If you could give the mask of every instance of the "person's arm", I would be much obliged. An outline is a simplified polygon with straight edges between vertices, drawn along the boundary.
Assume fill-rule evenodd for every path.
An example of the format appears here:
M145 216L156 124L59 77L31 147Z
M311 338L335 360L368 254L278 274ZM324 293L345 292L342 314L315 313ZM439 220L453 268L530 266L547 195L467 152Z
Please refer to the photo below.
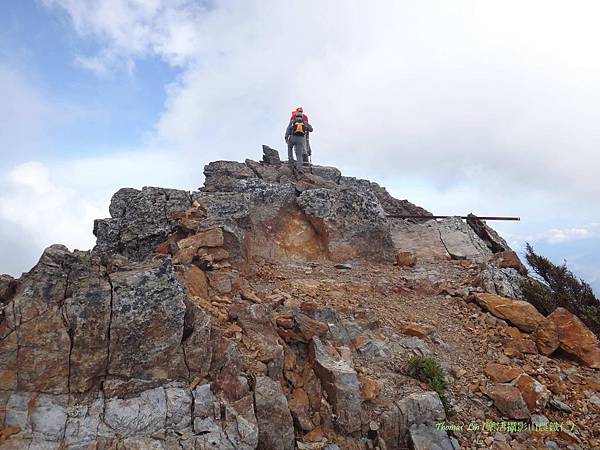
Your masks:
M286 129L285 136L284 138L286 142L287 142L291 134L292 124L291 120L290 123Z
M306 128L308 132L313 132L313 128L307 121L306 123Z

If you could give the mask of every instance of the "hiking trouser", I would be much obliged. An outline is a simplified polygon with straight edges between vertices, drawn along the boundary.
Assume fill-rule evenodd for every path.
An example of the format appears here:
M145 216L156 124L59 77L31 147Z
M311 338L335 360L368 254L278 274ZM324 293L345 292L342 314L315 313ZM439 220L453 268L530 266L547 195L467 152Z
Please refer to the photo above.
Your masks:
M294 152L296 157L296 166L299 171L302 171L303 167L303 156L305 152L305 136L300 136L290 135L288 142L288 161L293 164L294 160Z

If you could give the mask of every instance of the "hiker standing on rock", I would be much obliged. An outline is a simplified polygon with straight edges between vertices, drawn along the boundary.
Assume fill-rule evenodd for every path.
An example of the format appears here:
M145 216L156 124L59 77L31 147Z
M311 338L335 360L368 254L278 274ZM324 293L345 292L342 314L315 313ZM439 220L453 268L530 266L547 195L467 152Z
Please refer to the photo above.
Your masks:
M295 116L292 117L286 131L285 136L285 140L288 145L288 161L293 167L294 161L294 152L296 156L296 168L299 173L303 173L303 168L304 156L307 151L307 139L308 133L313 131L312 127L308 122L308 117L303 112L302 108L297 108Z
M303 160L304 164L310 163L309 162L309 157L311 154L310 142L309 138L309 134L307 131L305 134L306 139L306 143L305 150L303 156ZM290 121L293 122L297 113L302 113L303 115L303 120L308 123L309 121L308 117L307 115L303 113L303 108L299 106L296 110L292 111Z

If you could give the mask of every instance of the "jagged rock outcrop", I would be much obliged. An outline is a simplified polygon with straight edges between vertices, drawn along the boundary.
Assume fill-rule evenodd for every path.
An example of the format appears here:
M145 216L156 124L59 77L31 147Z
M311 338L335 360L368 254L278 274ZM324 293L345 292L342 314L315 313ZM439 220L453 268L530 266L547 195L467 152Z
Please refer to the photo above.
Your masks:
M479 238L483 240L491 251L495 253L510 251L510 248L504 239L494 230L490 227L482 220L477 217L473 214L469 214L467 217L467 223Z
M335 168L315 166L299 179L272 148L265 147L262 161L218 161L205 166L205 187L195 192L162 188L120 189L111 200L110 218L95 221L96 246L89 252L71 252L61 245L47 248L36 267L19 279L0 276L0 419L10 438L0 442L0 448L120 448L248 449L341 448L345 449L460 448L456 436L434 425L447 419L441 397L403 375L402 366L411 355L449 354L450 346L438 337L438 324L391 320L387 313L415 299L416 293L439 292L459 271L464 277L455 289L495 291L505 296L523 275L493 256L508 250L499 236L477 221L426 219L431 213L404 200L396 200L376 183L345 177ZM504 385L488 393L502 411L524 417L548 403L548 393L523 375L516 386ZM541 327L546 322L524 306L506 312L504 304L515 300L501 299L501 304L481 301L487 309L528 333L534 331L539 347L555 347ZM586 361L560 321L551 322L563 348ZM365 298L375 292L382 303L391 295L398 296L375 315ZM487 271L509 275L479 286L471 282ZM464 296L445 286L449 295L436 297L436 302ZM387 217L401 214L427 216L409 220ZM401 251L411 262L392 265ZM335 284L341 276L354 277L341 288ZM512 382L513 373L494 380ZM360 279L372 264L377 269ZM443 271L431 269L443 261ZM292 283L290 273L302 275ZM312 281L302 279L303 274L314 276Z
M121 189L112 198L109 211L112 217L108 219L96 220L94 224L94 233L97 238L95 253L100 254L119 254L137 261L142 260L154 252L156 246L162 243L175 230L177 223L174 214L189 209L192 203L189 193L180 190L146 187L140 191L128 188Z
M0 303L5 304L11 299L15 292L18 284L16 280L12 277L8 275L0 275Z
M474 285L482 288L485 292L496 295L515 299L522 299L523 295L522 293L521 284L525 277L513 268L500 268L496 266L492 260L490 264L485 264L483 268L473 282Z
M345 432L352 433L359 430L361 425L360 418L361 403L360 386L356 372L352 366L331 346L324 345L319 338L314 337L311 343L310 352L315 372L320 379L322 387L328 395L328 399L333 408L340 426Z

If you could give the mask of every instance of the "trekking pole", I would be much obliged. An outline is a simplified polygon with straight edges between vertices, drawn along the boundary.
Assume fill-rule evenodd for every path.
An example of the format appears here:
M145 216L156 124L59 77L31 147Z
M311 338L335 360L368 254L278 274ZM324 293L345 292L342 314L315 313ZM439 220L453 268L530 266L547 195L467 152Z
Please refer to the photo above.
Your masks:
M309 170L311 174L313 173L312 160L312 151L310 147L310 143L308 139L308 134L307 136L307 145L309 164Z

